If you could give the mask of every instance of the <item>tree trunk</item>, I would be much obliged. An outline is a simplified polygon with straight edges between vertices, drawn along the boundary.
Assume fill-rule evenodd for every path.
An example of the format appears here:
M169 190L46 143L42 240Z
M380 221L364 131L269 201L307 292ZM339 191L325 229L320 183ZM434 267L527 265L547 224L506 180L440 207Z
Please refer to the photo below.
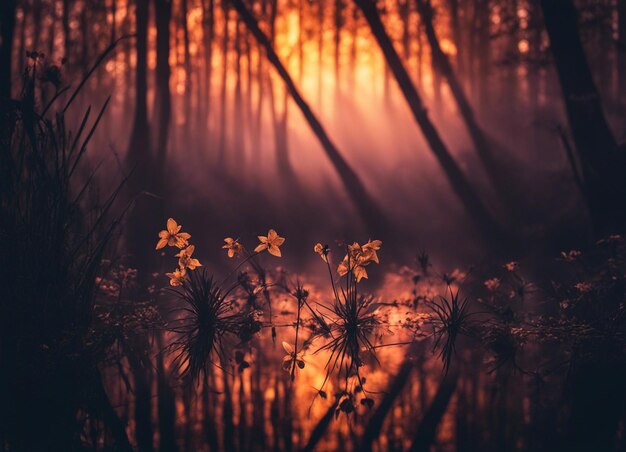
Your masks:
M157 55L156 70L156 88L155 117L158 122L156 141L156 152L157 164L161 173L163 172L166 162L171 113L170 72L169 60L170 54L170 24L172 12L172 4L170 0L155 0L155 9L157 36L156 39Z
M170 386L167 372L164 365L163 353L164 353L163 341L161 336L162 332L156 331L158 350L156 357L157 365L156 372L157 370L158 412L159 440L159 450L174 452L178 450L175 431L176 417L176 405L174 391ZM185 422L190 422L188 418Z
M420 97L400 59L391 41L377 12L375 3L371 0L355 0L365 17L406 100L431 149L442 167L451 187L481 231L492 238L503 238L505 233L488 210L453 158L430 119Z
M204 58L205 69L204 80L204 99L200 100L203 102L204 108L203 114L201 119L203 120L203 128L208 126L209 116L210 118L211 98L212 63L213 57L212 45L214 38L214 25L215 21L214 14L214 0L208 0L208 5L205 4L206 0L202 0L202 12L203 34Z
M147 343L146 338L135 341L139 346L128 350L127 357L134 376L135 388L135 432L137 447L140 452L151 452L153 449L153 433L152 422L150 369L136 354L147 347Z
M15 27L15 18L16 0L3 0L0 9L0 29L1 33L0 54L0 101L3 102L11 97L12 60L12 54L13 38ZM18 56L22 58L23 54Z
M419 425L410 448L410 452L428 452L435 439L437 429L447 409L449 403L456 388L459 375L458 369L454 367L444 377L436 393L434 398Z
M229 17L229 8L227 0L222 0L222 8L224 17L224 21L222 43L222 67L220 105L221 110L220 121L220 138L218 150L218 164L220 167L224 163L226 156L226 116L226 101L227 85L228 63L228 43L229 33L228 29Z
M260 29L256 20L252 15L242 0L232 0L232 4L250 31L264 48L268 59L275 68L285 83L290 94L302 112L312 130L317 137L351 197L365 224L367 224L373 233L385 229L383 225L384 219L379 209L352 168L348 164L334 144L319 121L302 96L274 50L268 38Z
M415 0L417 8L424 26L424 30L430 46L434 63L438 72L446 79L481 162L496 193L500 195L508 191L508 186L511 182L506 175L498 165L492 150L484 133L477 121L463 89L457 79L448 57L441 49L433 24L433 11L430 0Z
M190 51L190 43L188 21L188 0L182 0L182 9L181 16L183 32L184 61L185 77L185 83L184 106L185 111L184 115L185 119L184 126L184 136L187 141L186 143L189 147L192 141L190 138L190 132L192 112L192 71Z
M361 442L360 449L365 452L371 451L374 442L379 436L385 420L392 409L394 403L401 393L405 386L415 366L415 356L419 351L418 343L414 343L407 351L405 358L397 374L391 383L379 405L368 422Z
M626 223L626 155L617 145L603 112L600 98L591 74L578 31L577 12L571 0L556 2L549 0L541 0L545 24L563 96L569 124L582 166L588 204L594 233L598 237L611 232L621 231Z

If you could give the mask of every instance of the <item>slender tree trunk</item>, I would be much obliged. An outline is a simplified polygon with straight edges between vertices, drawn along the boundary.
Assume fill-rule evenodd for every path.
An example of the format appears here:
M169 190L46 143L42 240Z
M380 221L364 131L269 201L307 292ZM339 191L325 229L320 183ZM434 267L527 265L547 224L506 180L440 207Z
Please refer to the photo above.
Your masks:
M223 165L226 157L226 103L227 84L228 64L228 42L229 34L228 30L229 16L229 8L227 0L222 0L222 8L224 17L224 21L222 43L222 68L221 87L220 106L221 110L220 123L220 138L218 152L218 164L219 166Z
M231 451L235 450L235 429L233 421L233 403L230 383L227 371L229 367L225 361L222 366L222 372L224 398L223 403L223 423L224 441L223 446L224 450Z
M187 141L185 145L190 146L192 142L190 136L191 118L193 113L192 110L192 91L193 87L192 80L192 70L190 50L190 44L188 20L188 0L182 0L182 9L181 16L183 32L184 55L185 83L184 107L185 111L184 136Z
M497 239L506 236L503 230L493 217L450 153L430 119L420 97L400 59L387 33L376 9L375 3L371 0L355 0L365 17L406 100L432 151L442 167L447 178L454 192L460 200L470 216L475 222L483 233Z
M219 446L216 423L214 415L211 410L210 390L209 381L209 373L205 371L202 386L203 427L203 431L205 440L208 445L211 452L219 452Z
M617 55L616 55L618 62L618 90L620 98L617 100L622 100L626 99L626 1L618 0L618 42Z
M16 0L3 0L0 9L0 30L1 34L0 53L0 102L4 103L5 100L11 98L12 61L13 35L15 30L16 8ZM18 56L22 58L23 54Z
M202 0L202 12L203 34L204 57L205 71L203 84L205 98L201 100L205 106L202 118L204 122L202 130L207 127L210 115L211 101L212 71L213 49L212 49L215 32L214 4L214 0L208 0L208 5L206 4L207 0Z
M400 368L390 385L376 410L368 421L359 449L365 452L371 451L373 447L374 442L379 436L386 418L392 410L394 404L396 400L402 392L415 366L415 356L419 350L418 343L414 343L410 347Z
M151 397L151 374L150 370L147 366L135 353L142 353L139 351L147 347L147 343L143 344L144 340L140 340L136 342L140 345L134 350L128 350L127 357L133 373L134 377L135 386L134 390L135 394L135 434L137 443L137 447L140 452L151 452L153 449L153 435L152 420Z
M268 38L260 29L256 20L252 15L242 0L233 0L232 4L250 31L264 48L268 59L275 68L285 83L290 94L302 112L312 130L319 140L324 150L334 166L364 221L374 231L383 229L384 220L380 211L366 190L363 184L354 171L347 163L331 140L323 127L302 96L274 50Z
M476 120L474 112L461 85L457 79L447 55L441 49L433 24L433 11L430 0L416 0L416 5L424 26L424 30L431 48L433 59L438 71L445 77L479 157L493 188L498 195L508 191L508 185L512 182L498 165L490 145L483 131Z
M93 372L92 391L90 404L93 411L103 422L113 438L114 443L113 450L119 452L132 452L133 450L126 432L125 425L115 411L106 393L102 379L102 376L99 370L95 369Z
M428 452L435 439L437 429L447 409L449 403L455 391L459 375L459 370L454 366L443 379L437 391L433 400L421 421L415 434L410 449L411 452Z
M157 372L158 410L159 442L159 450L174 452L178 450L175 431L176 417L176 405L174 392L170 386L167 372L165 368L163 356L164 350L161 333L157 331L157 342L159 350L156 356ZM190 422L188 418L185 422Z
M582 45L578 31L577 13L572 0L564 0L557 2L542 0L541 4L545 23L563 96L570 127L582 166L588 204L595 235L599 237L610 232L623 230L626 220L626 152L619 148L606 120L601 103Z
M155 11L157 35L156 40L157 53L156 72L156 92L155 113L154 117L158 122L156 141L156 152L157 164L162 174L166 165L171 113L170 72L169 57L170 59L170 26L172 11L172 4L170 0L155 0Z
M242 56L241 47L241 21L236 19L234 46L235 44L235 86L234 91L233 126L233 138L234 168L243 168L245 161L245 146L244 135L242 132L243 119L242 80L242 75L241 60Z

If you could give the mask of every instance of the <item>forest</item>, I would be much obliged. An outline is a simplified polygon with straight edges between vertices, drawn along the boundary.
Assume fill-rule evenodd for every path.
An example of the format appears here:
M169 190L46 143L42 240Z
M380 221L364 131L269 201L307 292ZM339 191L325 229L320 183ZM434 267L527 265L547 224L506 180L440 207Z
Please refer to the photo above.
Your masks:
M626 446L626 0L0 0L0 451L623 451Z

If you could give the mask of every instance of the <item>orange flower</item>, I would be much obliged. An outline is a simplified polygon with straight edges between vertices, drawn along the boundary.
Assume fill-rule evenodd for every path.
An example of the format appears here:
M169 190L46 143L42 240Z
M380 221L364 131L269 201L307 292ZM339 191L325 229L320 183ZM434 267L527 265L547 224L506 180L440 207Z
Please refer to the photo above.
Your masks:
M239 239L234 239L230 237L224 239L225 243L222 248L228 250L228 257L231 258L241 255L243 251L243 244L239 243Z
M382 244L381 240L370 240L362 246L356 242L348 246L348 252L341 263L338 265L337 271L340 276L343 276L351 270L358 283L363 278L369 278L365 267L372 262L379 263L379 260L376 251L380 249Z
M292 345L284 341L282 343L283 348L287 354L284 357L282 363L282 369L287 372L291 372L294 367L294 362L298 368L302 369L305 367L305 363L302 357L303 353L301 352L296 354Z
M188 241L191 237L189 233L179 232L182 226L177 224L175 220L170 217L167 221L167 229L159 232L158 236L160 238L156 246L157 250L165 247L166 246L175 246L180 249L184 248L188 245Z
M279 236L277 232L273 229L270 229L267 236L258 236L260 243L254 250L256 252L261 252L266 249L267 249L269 253L277 257L281 257L281 252L279 248L284 242L285 240L284 238Z
M322 244L318 242L314 247L314 252L318 254L322 259L324 262L328 262L328 258L327 256L329 252L329 250L328 245L322 245Z
M185 282L187 278L186 271L184 268L179 268L174 271L175 272L170 273L166 273L166 274L170 279L170 285L173 286L181 286Z
M182 269L187 269L194 270L198 267L203 265L195 258L191 257L195 249L195 245L191 245L186 248L181 250L175 257L179 257L179 267Z
M361 247L362 249L363 258L378 264L379 260L376 251L380 250L382 245L382 241L378 240L368 240L368 242Z
M500 279L498 278L493 278L486 280L484 283L485 287L490 291L496 291L500 286Z

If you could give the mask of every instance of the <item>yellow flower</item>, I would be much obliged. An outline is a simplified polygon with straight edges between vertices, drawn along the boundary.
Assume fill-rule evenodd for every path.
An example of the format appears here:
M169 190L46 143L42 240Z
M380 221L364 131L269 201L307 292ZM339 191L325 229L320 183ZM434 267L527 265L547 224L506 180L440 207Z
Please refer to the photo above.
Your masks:
M184 268L178 268L172 273L166 273L166 274L170 279L170 285L173 286L181 286L185 282L187 278L186 271Z
M490 291L495 291L499 288L501 283L499 278L493 278L486 280L484 283L485 287Z
M370 241L362 246L356 242L348 246L348 252L341 263L338 265L337 271L340 276L343 276L351 270L358 283L363 278L369 278L365 267L372 262L379 263L379 260L376 251L380 249L382 242L379 240Z
M179 267L182 269L187 269L194 270L198 267L203 265L196 259L191 257L195 249L195 245L191 245L186 248L181 250L175 257L179 257Z
M267 236L258 236L260 243L254 250L256 252L261 252L266 249L267 249L269 253L277 257L281 257L281 252L279 248L284 242L285 240L284 238L279 236L277 232L273 229L270 229Z
M225 243L222 248L228 250L228 257L231 258L241 255L243 251L243 244L239 243L239 239L234 239L230 237L224 239Z
M283 359L282 364L282 369L287 372L291 372L294 366L294 362L301 370L305 367L305 363L302 357L302 351L296 354L292 345L284 341L282 343L283 348L287 354Z
M318 242L314 247L314 252L318 254L322 259L324 262L328 262L328 258L327 256L329 252L329 250L328 245L322 245L322 244Z
M376 251L380 250L382 245L382 241L378 240L368 240L368 242L361 247L362 253L362 258L367 260L372 261L378 264L379 260Z
M165 247L166 246L175 246L181 249L188 245L188 241L191 237L189 233L180 232L181 227L174 219L170 218L167 221L167 229L159 232L158 236L160 238L156 246L157 250Z

